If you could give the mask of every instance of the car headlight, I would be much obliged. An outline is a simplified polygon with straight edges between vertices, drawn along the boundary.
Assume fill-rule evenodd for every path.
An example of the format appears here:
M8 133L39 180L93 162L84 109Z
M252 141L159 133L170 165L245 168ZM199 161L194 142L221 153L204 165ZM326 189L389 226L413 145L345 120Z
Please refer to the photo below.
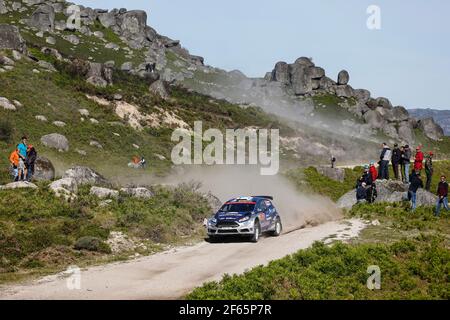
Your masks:
M245 216L247 217L244 217L240 219L239 218L239 222L242 222L240 223L245 222L250 220L250 216Z
M216 225L217 221L217 219L216 218L212 218L209 220L209 224L212 225Z

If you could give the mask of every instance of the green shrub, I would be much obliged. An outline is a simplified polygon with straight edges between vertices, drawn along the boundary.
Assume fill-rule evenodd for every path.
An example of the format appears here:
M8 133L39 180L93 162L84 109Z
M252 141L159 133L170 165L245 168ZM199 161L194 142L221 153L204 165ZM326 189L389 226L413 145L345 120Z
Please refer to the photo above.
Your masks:
M77 240L74 246L75 250L82 250L95 251L105 253L110 253L111 251L109 245L104 242L100 239L96 237L85 236Z

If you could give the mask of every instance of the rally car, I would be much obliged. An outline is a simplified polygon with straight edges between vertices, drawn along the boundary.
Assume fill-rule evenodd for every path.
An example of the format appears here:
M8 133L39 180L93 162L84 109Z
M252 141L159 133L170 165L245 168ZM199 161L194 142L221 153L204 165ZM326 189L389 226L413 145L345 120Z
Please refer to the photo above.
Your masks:
M231 199L224 204L214 216L206 221L207 232L210 240L214 241L223 236L229 236L233 235L246 236L250 238L252 242L258 242L259 238L262 233L269 233L274 236L279 236L282 231L282 224L281 219L277 211L272 202L273 197L269 196L252 196L248 197L240 197Z

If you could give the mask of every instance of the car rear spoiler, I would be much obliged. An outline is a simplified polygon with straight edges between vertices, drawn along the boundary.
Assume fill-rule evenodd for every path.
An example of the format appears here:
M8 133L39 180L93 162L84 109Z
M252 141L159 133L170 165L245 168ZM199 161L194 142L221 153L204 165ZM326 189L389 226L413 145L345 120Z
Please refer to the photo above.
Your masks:
M258 195L260 196L254 196L252 197L258 198L262 198L266 199L273 200L273 196L264 196Z

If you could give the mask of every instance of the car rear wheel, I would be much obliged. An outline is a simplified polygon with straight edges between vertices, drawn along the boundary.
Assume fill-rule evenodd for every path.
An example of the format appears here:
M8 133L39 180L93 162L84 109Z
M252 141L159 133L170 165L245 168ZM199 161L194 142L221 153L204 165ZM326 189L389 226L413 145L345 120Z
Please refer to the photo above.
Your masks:
M257 243L259 240L261 233L261 229L260 224L259 222L255 222L254 228L254 232L252 237L251 240L252 242Z
M271 233L272 236L276 236L275 237L280 235L282 231L282 226L281 219L279 218L277 218L275 224L275 228Z

